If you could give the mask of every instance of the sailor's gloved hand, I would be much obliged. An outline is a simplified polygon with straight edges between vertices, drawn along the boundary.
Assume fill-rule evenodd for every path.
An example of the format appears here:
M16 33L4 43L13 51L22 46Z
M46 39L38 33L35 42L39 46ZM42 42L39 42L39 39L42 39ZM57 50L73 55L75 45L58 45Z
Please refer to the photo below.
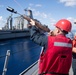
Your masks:
M35 21L31 19L30 24L33 26L35 26Z

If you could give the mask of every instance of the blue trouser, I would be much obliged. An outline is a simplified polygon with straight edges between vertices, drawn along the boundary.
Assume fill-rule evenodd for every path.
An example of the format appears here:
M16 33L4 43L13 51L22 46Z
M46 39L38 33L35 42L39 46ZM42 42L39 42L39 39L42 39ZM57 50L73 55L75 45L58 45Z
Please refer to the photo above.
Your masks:
M75 60L73 57L72 62L73 74L76 75L76 58Z

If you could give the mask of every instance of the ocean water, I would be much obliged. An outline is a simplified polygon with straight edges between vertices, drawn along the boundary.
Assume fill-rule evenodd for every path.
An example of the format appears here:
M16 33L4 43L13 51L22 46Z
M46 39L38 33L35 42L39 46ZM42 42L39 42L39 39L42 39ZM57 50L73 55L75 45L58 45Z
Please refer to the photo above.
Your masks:
M0 41L0 75L2 75L3 68L6 54L7 50L10 50L10 54L11 54L9 58L9 61L8 62L6 75L19 75L19 73L20 73L32 64L39 59L40 51L41 51L41 47L33 42L28 38L18 38L20 39L16 39L8 40Z

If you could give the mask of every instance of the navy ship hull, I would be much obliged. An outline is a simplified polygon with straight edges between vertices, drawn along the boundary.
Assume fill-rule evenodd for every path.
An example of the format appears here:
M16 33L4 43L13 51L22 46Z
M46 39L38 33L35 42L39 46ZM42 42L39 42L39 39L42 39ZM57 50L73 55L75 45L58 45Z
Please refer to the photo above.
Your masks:
M25 37L30 36L29 30L27 29L23 30L0 30L0 40L13 39L14 38Z

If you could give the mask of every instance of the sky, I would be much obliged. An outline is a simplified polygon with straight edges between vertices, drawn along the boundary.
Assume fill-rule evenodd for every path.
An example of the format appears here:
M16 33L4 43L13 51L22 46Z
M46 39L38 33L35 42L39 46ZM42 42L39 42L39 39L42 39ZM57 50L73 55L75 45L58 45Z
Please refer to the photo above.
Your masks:
M27 9L31 9L33 13L33 17L34 19L38 19L41 23L47 25L50 29L54 28L54 25L58 20L63 19L67 19L71 21L72 25L72 29L76 29L76 24L75 26L74 21L76 21L76 0L0 0L0 28L4 26L6 22L6 19L12 14L10 12L5 9L9 6L13 8L19 13L21 14L25 14L25 13L24 9L29 8ZM19 15L15 14L13 14L12 18L13 16L13 18Z

